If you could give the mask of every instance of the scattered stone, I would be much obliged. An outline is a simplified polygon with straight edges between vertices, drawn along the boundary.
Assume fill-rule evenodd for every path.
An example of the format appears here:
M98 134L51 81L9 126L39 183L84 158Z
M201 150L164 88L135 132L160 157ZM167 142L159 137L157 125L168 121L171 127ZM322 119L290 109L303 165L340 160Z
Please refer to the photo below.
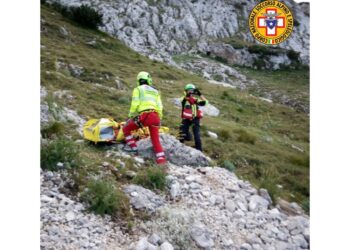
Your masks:
M138 174L136 172L129 170L128 169L125 173L125 174L128 178L132 179Z
M302 149L302 148L292 144L291 147L296 150L302 153L305 151Z
M201 185L197 183L193 182L191 183L190 183L189 187L192 189L200 189L201 187Z
M242 250L252 250L252 246L250 245L251 244L245 243L241 245L239 249Z
M135 158L134 156L134 159L137 163L142 164L146 163L145 162L144 159L141 158L136 156Z
M270 203L269 204L269 205L272 204L272 200L267 190L262 188L258 190L260 191L259 192L260 196L261 196Z
M225 203L225 208L229 211L233 213L235 210L236 212L236 205L234 201L232 200L226 200Z
M222 239L223 244L225 247L229 247L233 245L234 243L231 239L225 238Z
M159 245L161 243L161 239L159 235L154 233L148 238L148 242L149 242L154 245Z
M282 210L291 215L299 215L303 214L303 210L302 209L298 204L294 203L290 203L280 198L277 199L277 204Z
M76 144L84 144L85 141L82 139L78 139L74 141Z
M214 246L214 243L212 234L204 225L200 224L197 224L193 226L190 232L190 234L192 238L199 247L206 248L210 248Z
M209 136L210 137L216 139L218 138L218 135L216 133L209 131L207 131L207 133Z
M95 39L92 40L87 42L86 43L86 44L94 47L94 45L95 47L97 43Z
M60 26L59 30L62 35L66 37L70 34L69 33L65 27Z
M142 237L137 243L135 247L132 249L137 250L156 250L157 248L156 246L152 244L147 241L147 237Z
M63 169L64 167L64 163L60 162L59 161L56 165L57 168L59 169Z
M70 182L66 170L62 170L58 172L54 172L43 170L40 173L41 204L40 211L40 245L45 249L90 249L94 250L101 249L114 249L116 245L121 249L127 249L131 242L128 235L123 234L118 225L113 222L109 216L102 217L91 213L87 213L87 207L83 204L71 199L67 196L59 191L59 187L63 187Z
M297 244L297 246L302 247L300 248L306 249L308 248L308 244L303 235L294 235L296 236L292 236L292 238L293 242Z
M104 167L108 167L110 164L107 162L103 162L102 165Z
M76 77L80 77L80 75L84 72L84 68L78 65L70 64L69 63L68 67L72 75L72 76Z
M267 209L269 202L265 199L260 196L256 195L254 195L249 198L249 206L248 204L249 211L254 211L258 210L262 208L263 209Z
M269 103L273 103L274 102L270 99L261 97L257 97L261 100Z
M196 181L197 177L193 175L190 175L186 177L185 180L187 183L191 183L195 181Z
M306 228L304 229L302 234L303 234L305 239L306 239L307 242L310 242L310 233L309 228Z
M170 189L170 195L172 199L176 199L181 193L181 187L179 183L179 182L176 181L172 183Z
M130 198L130 202L133 206L136 209L144 211L151 214L155 212L159 207L163 206L165 202L164 199L157 195L153 192L140 186L131 184L124 187L124 191ZM135 196L130 195L134 192L135 192L139 195Z
M166 243L165 241L162 245L161 243L160 250L174 250L174 248L170 243L166 241Z

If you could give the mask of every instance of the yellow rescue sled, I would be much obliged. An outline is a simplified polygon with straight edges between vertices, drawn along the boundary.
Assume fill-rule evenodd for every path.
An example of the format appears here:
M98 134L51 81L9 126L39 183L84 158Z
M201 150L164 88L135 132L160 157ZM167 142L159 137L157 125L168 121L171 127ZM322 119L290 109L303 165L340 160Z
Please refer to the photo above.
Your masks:
M103 118L99 119L91 119L87 121L84 125L83 130L83 135L84 139L91 141L95 143L102 142L114 142L116 143L124 141L124 136L122 128L125 122L121 122L119 123L115 121L111 118ZM140 128L132 132L132 135L137 139L147 138L150 134L149 133L148 127L143 127L145 128ZM159 130L160 133L169 133L169 128L162 126Z

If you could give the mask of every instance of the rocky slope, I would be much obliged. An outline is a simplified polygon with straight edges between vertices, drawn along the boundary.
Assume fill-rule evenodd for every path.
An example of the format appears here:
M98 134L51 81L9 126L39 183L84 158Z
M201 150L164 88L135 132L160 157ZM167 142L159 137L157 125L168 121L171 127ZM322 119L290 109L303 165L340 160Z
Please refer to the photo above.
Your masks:
M298 4L291 0L284 1L293 11L295 21L294 30L290 38L284 43L274 46L265 46L256 42L249 31L247 22L249 14L257 2L252 0L248 1L236 0L232 1L216 0L145 1L147 0L118 1L96 0L92 1L82 0L49 0L48 2L58 2L66 6L86 4L91 6L103 14L103 25L100 29L124 42L127 46L152 59L172 65L201 76L214 84L234 88L254 90L261 96L269 99L272 95L274 101L308 112L308 106L302 105L292 96L284 95L277 90L273 93L266 91L254 80L250 79L236 68L237 65L256 69L268 69L275 70L288 67L292 69L309 64L309 5L305 3Z
M131 209L143 211L151 216L149 220L137 219L131 233L123 232L119 224L108 217L102 217L86 212L86 205L62 193L71 181L65 170L58 173L46 171L42 171L41 176L41 244L44 249L56 248L63 249L164 249L283 249L309 249L309 219L300 209L297 205L290 205L290 210L283 210L281 206L274 207L267 191L263 189L257 190L248 182L239 179L232 173L224 169L216 167L198 167L204 164L201 160L205 158L202 154L194 149L186 147L188 154L184 154L181 165L170 164L167 177L167 191L161 195L139 186L132 184L125 184L123 190L130 197ZM176 151L183 151L181 145L174 146L175 138L162 141L165 148L173 148L176 153L168 155L170 162L178 161ZM116 157L122 162L133 157L115 148L107 152L107 160ZM149 138L139 142L149 148L151 144ZM199 160L198 165L191 167L184 163L193 164L194 159ZM142 168L144 160L137 156L138 165ZM296 213L291 215L291 210Z
M58 0L65 5L73 5L88 4L97 9L104 17L104 24L101 29L123 41L130 47L139 52L155 59L174 64L171 55L189 51L205 53L209 52L228 59L234 64L252 66L258 55L252 53L246 48L238 48L222 41L222 39L234 37L241 41L251 43L256 43L248 30L247 20L250 12L257 2L252 0L246 1L236 0L232 1L214 0L184 0L148 1L144 0L118 1L96 0L92 1L80 0ZM289 39L277 47L293 50L300 53L300 57L303 63L309 64L309 13L308 6L304 4L298 4L291 0L284 2L292 9L296 22L293 33ZM268 57L269 67L274 68L278 67L278 63L285 64L291 64L286 52Z
M72 195L70 189L75 185L67 170L61 168L60 172L41 171L41 249L124 249L137 250L158 249L162 250L181 249L243 249L247 250L272 249L309 249L309 218L296 203L291 203L281 200L276 207L272 206L272 201L267 190L263 189L257 190L249 182L241 180L233 173L225 169L217 167L209 167L211 159L194 149L180 143L175 137L168 135L161 135L161 141L170 163L167 172L167 188L165 192L160 194L134 184L123 184L123 190L130 200L130 210L136 210L149 214L149 218L145 220L136 217L132 230L128 232L123 227L125 223L121 224L109 216L104 217L87 212L88 205L80 201L78 196ZM145 139L138 142L140 156L136 157L122 151L122 145L107 150L105 154L105 160L100 169L100 176L109 175L110 169L103 167L109 165L108 161L117 160L123 166L131 159L138 168L144 168L145 161L153 158L152 147L149 139ZM48 104L44 101L41 106L41 121L43 125L56 119L48 111ZM49 109L56 114L56 118L66 121L74 111L64 109L60 112L55 109ZM81 126L82 117L72 115L76 118L69 121ZM41 95L46 96L46 90L42 87Z
M125 231L125 223L108 216L102 217L87 211L88 205L82 202L78 193L71 191L73 180L70 169L65 169L66 165L59 161L59 172L41 171L41 249L273 249L309 249L309 219L295 202L277 201L278 205L272 205L269 193L263 189L257 189L231 172L216 166L215 162L200 152L181 144L172 136L162 135L162 142L170 162L167 175L167 188L164 192L153 191L134 184L129 180L147 167L153 156L149 139L138 142L141 152L139 157L132 156L115 147L106 149L84 143L81 139L81 127L90 116L101 117L120 114L119 119L126 116L130 100L121 97L130 96L136 72L141 68L155 70L153 76L159 79L158 85L162 91L164 103L167 108L168 127L178 121L177 98L183 87L183 76L191 82L193 75L182 73L176 68L153 62L132 52L109 37L74 25L61 17L59 13L44 6L42 18L42 58L41 119L42 129L50 129L55 122L65 126L63 132L51 131L51 137L42 135L42 148L46 148L56 136L60 136L83 149L79 156L84 161L76 168L83 173L83 179L108 177L116 179L109 167L118 167L114 171L128 170L118 184L129 199L131 213L141 212L147 214L146 218L135 217L132 228ZM231 67L211 61L204 61L200 56L197 64L190 61L189 70L207 73L207 79L211 79L216 71L227 78L201 83L213 105L208 107L205 120L207 128L214 131L209 139L203 136L207 148L213 147L211 157L218 161L224 156L215 154L216 150L226 150L238 162L244 162L240 169L252 169L261 164L259 170L270 170L268 165L257 157L266 156L267 160L276 157L276 165L286 166L283 156L284 149L295 163L290 173L287 169L277 169L286 176L298 178L298 182L306 180L293 175L304 162L300 155L308 159L307 142L301 149L293 144L300 145L300 132L308 129L302 125L299 131L288 125L292 121L297 126L305 114L296 116L292 110L265 102L233 89L235 87L244 88L245 84L256 84ZM239 128L259 131L255 144L241 142L235 132L250 135ZM235 129L226 133L228 141L223 140L225 133L220 133L218 126ZM225 91L214 92L217 88L213 84L232 86ZM275 133L269 133L269 126L282 132L283 137ZM286 128L292 132L283 130L284 126L275 126L289 119ZM179 74L181 79L170 80L168 75ZM130 7L145 1L132 1ZM104 4L127 4L120 1ZM260 124L251 123L258 118ZM266 119L261 114L270 113ZM260 179L271 177L263 174ZM236 117L230 116L231 111ZM304 137L308 139L308 132ZM168 1L161 4L172 3Z

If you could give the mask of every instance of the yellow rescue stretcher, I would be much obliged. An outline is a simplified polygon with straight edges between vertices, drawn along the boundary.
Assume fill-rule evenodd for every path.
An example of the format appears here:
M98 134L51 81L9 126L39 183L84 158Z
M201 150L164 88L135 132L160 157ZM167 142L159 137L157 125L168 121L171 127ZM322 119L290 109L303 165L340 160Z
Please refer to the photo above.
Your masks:
M86 122L83 127L83 135L84 139L91 141L95 143L102 142L112 142L119 143L124 141L124 134L122 128L125 122L121 122L119 123L115 121L111 118L102 118L100 119L91 119ZM148 137L150 134L147 126L133 131L132 134L136 139L142 139ZM161 126L159 130L160 133L169 133L169 128L167 127Z

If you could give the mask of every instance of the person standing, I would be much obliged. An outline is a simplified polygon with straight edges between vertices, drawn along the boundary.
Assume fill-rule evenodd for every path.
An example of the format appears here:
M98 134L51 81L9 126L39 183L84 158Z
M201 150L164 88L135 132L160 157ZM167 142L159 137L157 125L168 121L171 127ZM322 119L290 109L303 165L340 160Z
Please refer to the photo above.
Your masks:
M185 95L182 100L182 111L181 115L182 121L180 127L180 142L188 141L191 140L191 135L189 130L192 125L193 132L196 149L202 151L202 145L200 135L200 120L203 116L202 112L199 108L199 106L203 106L207 105L208 101L206 99L201 93L195 86L194 84L187 84L184 89L185 91ZM196 95L200 98L196 98L195 96Z
M156 164L167 164L164 151L160 142L159 133L160 122L162 118L162 114L163 108L159 91L153 86L152 78L149 73L142 71L137 76L137 87L133 91L132 96L132 100L129 115L128 114L129 119L123 128L126 143L130 148L132 152L137 152L137 147L136 142L134 138L131 134L131 131L147 126L149 129L151 140L156 157Z

